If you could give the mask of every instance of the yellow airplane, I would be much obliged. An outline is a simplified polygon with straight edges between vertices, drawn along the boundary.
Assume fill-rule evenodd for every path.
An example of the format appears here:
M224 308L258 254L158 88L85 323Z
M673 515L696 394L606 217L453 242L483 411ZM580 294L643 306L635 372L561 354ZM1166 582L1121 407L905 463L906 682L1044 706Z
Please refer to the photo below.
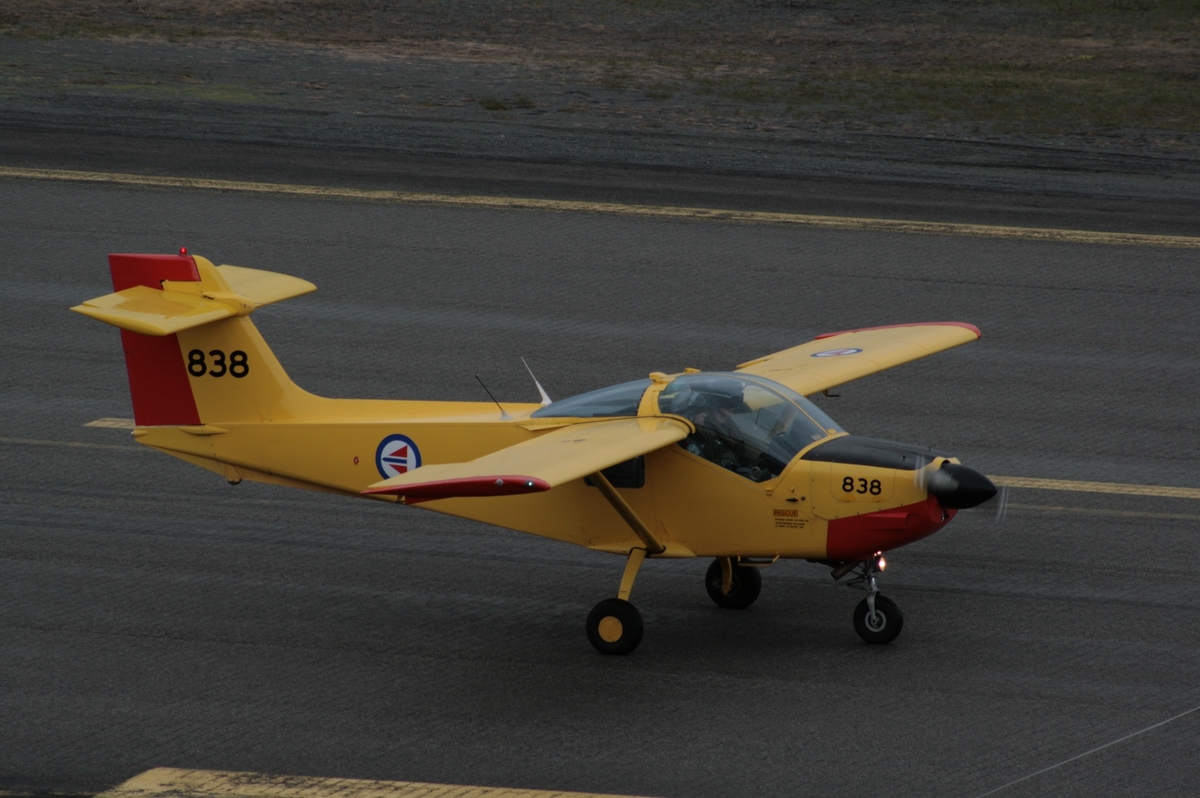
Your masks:
M712 557L704 586L721 608L745 609L760 595L760 569L782 558L801 558L830 566L836 580L854 572L866 595L854 611L854 628L867 643L888 644L900 633L904 618L896 604L877 592L885 552L934 533L963 509L989 500L997 490L985 476L932 449L850 435L804 396L979 338L978 328L961 322L932 322L836 332L723 372L650 373L648 377L552 402L538 384L541 403L328 399L311 394L293 384L248 317L257 307L315 291L314 284L282 274L213 263L182 250L179 255L110 254L114 292L71 309L121 328L138 442L215 472L234 485L242 479L397 502L572 543L627 558L617 594L598 603L585 622L588 639L601 654L629 654L641 641L644 622L628 598L645 557Z

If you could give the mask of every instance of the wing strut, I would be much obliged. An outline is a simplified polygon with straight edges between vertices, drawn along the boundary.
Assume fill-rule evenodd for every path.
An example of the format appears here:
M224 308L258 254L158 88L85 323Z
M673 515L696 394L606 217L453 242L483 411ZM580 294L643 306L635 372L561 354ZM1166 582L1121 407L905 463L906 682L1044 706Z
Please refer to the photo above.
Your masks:
M649 529L628 504L616 491L602 472L598 471L589 476L605 498L629 525L638 537L646 546L646 553L650 555L662 553L666 548L662 543L658 541Z

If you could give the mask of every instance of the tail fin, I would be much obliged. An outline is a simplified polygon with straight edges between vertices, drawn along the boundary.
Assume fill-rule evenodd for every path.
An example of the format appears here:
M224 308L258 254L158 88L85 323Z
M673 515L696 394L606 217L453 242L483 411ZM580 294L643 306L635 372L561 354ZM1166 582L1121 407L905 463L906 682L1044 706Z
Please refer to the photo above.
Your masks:
M110 254L109 259L115 293L84 302L72 310L121 328L135 419L139 426L176 425L185 426L219 422L279 420L303 414L318 398L300 389L290 379L247 316L259 306L315 291L314 284L281 274L226 265L216 266L200 256Z

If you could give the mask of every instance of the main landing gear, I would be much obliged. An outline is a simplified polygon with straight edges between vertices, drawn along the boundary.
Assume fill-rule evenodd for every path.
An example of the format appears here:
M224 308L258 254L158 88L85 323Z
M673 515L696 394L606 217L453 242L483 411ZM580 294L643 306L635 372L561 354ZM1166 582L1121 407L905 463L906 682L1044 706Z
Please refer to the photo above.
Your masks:
M852 587L861 585L867 595L856 607L853 618L855 631L867 643L883 645L892 642L901 632L903 625L903 615L895 602L879 593L877 585L877 576L883 569L885 564L882 554L878 553L869 560L858 563L847 563L833 571L834 578L838 579L850 572L857 572L856 577L847 584Z
M600 601L591 611L586 622L586 633L593 647L602 654L621 655L631 653L639 644L643 635L643 623L640 613L628 599L638 572L647 555L646 549L635 548L630 553L617 597ZM750 606L759 596L762 582L759 568L739 564L730 557L715 558L707 571L705 583L708 594L718 606L728 609L743 609Z
M636 576L647 553L645 549L635 548L630 553L617 597L603 600L594 607L586 620L586 632L589 640L599 653L609 655L623 655L632 652L640 644L643 634L643 622L640 614L633 604L628 601Z
M715 559L708 569L705 578L705 584L709 597L719 606L726 609L743 609L749 607L759 596L762 583L760 569L739 564L728 557L721 557Z

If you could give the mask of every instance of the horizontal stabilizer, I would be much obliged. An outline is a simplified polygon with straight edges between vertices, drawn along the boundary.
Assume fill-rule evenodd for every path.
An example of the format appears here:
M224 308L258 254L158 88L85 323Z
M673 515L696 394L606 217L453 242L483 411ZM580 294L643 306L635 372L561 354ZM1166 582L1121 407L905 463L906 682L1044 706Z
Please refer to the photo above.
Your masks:
M427 465L370 486L363 494L403 495L408 502L455 497L512 495L545 491L682 440L691 432L683 421L666 418L625 418L565 426L469 462Z
M228 265L219 265L216 269L234 292L249 299L257 306L261 306L278 302L316 291L316 286L309 281L275 272Z
M154 336L163 336L237 315L237 311L227 304L195 294L158 290L144 286L135 287L89 300L71 309L79 313L133 332Z
M811 342L742 364L738 367L740 371L761 376L783 384L803 395L811 395L871 374L976 340L980 337L979 328L963 322L928 322L851 330L820 335Z
M153 285L139 284L87 301L71 310L135 333L161 337L230 317L247 315L258 307L316 291L316 286L305 280L273 272L225 265L215 267L204 258L192 256L200 280L160 280ZM145 256L112 256L127 259Z

